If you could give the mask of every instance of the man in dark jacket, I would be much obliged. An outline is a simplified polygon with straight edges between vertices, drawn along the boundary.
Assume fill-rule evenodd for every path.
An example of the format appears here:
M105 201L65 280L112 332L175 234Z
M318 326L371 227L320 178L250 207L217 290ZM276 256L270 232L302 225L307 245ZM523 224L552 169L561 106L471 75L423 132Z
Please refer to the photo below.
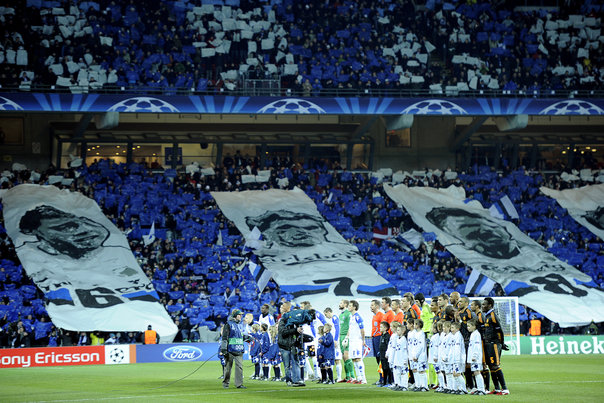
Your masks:
M390 385L394 384L393 375L390 368L388 358L386 354L390 340L390 332L389 334L390 326L387 321L382 321L380 324L380 331L381 333L379 347L379 354L380 362L382 366L383 378L383 386Z
M243 335L239 326L242 317L242 313L239 309L234 309L228 321L223 328L222 334L220 352L225 356L225 362L223 384L223 388L228 388L230 379L233 362L235 363L235 382L236 388L243 389L247 389L243 384L243 361L242 357L244 352L244 341L250 336Z
M278 326L278 344L283 361L287 384L291 386L305 386L304 382L300 379L300 375L297 360L297 341L302 333L302 327L287 326L287 320L283 319L283 315L291 310L291 302L284 302L281 306L281 319Z

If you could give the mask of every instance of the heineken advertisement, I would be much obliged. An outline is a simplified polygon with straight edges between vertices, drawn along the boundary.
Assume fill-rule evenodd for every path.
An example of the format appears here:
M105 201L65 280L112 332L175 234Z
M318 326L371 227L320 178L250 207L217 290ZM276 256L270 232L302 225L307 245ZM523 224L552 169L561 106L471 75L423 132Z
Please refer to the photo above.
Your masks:
M529 336L520 338L521 355L555 355L568 354L572 355L583 354L604 354L604 336L577 336L560 335L556 336Z

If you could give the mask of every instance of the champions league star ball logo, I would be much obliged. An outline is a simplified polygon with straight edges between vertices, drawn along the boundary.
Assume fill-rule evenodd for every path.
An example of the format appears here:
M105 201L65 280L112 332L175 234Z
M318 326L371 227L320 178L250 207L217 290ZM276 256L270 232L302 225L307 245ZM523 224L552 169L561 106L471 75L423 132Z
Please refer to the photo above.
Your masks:
M115 348L111 350L109 354L109 358L112 362L117 364L123 362L123 361L125 357L124 351L120 348Z
M8 99L0 96L0 110L3 111L10 111L23 110L23 108L19 105L11 100Z
M431 99L433 100L426 100L415 103L403 110L400 114L434 115L457 115L468 114L463 108L456 104L447 100Z
M136 97L127 99L115 104L108 109L108 111L123 112L149 112L153 113L162 112L180 112L177 108L170 104L160 99L151 97Z
M287 99L277 100L261 108L257 113L276 114L323 114L327 112L324 109L317 105L306 100L294 98L289 98Z
M574 100L570 100L560 101L542 110L539 114L542 115L600 115L604 114L604 110L598 106L588 101L572 99Z

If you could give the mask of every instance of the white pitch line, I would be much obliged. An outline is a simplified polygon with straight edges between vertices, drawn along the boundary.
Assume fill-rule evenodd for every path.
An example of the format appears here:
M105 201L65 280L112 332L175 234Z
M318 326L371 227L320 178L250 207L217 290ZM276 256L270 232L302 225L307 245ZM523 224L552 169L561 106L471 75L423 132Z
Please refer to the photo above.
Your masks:
M77 402L108 400L119 400L130 399L147 398L151 397L158 398L180 397L206 395L224 395L235 394L243 396L248 393L267 393L288 391L291 392L312 391L325 391L325 388L315 387L305 388L307 387L302 387L298 388L276 389L272 390L268 389L264 390L242 390L238 391L234 390L205 393L189 393L177 394L155 395L124 396L93 398L64 400L55 400L35 401L39 403ZM365 387L346 388L350 390L355 389L370 389L370 387L364 386Z
M207 395L224 395L235 394L245 396L245 394L254 393L268 393L288 391L291 392L314 391L325 391L325 388L317 387L311 387L307 388L304 387L298 388L255 390L244 390L238 391L234 390L215 392L171 394L159 395L150 395L103 397L66 400L55 400L35 401L41 403L77 402L112 400L121 400L147 398L149 397L160 398L181 397ZM604 380L578 380L574 381L544 381L522 382L507 382L511 385L540 384L561 384L565 383L569 384L574 383L604 383ZM372 386L356 386L358 387L342 388L343 389L351 390L358 389L371 389L380 390Z
M578 380L574 381L570 380L572 381L540 381L518 382L512 382L509 384L516 384L520 385L529 384L550 384L571 383L604 383L604 380Z

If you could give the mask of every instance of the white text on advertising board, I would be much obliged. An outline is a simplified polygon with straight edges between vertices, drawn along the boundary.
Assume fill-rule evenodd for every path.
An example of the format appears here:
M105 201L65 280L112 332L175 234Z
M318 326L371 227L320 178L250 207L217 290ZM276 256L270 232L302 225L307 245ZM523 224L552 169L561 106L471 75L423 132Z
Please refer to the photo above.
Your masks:
M202 356L202 350L196 347L192 346L174 346L167 349L163 352L163 356L167 359L171 361L192 361L197 359Z
M597 336L574 338L565 338L563 335L557 338L553 337L547 337L530 337L531 345L530 355L538 355L579 354L604 354L604 340L598 340Z

